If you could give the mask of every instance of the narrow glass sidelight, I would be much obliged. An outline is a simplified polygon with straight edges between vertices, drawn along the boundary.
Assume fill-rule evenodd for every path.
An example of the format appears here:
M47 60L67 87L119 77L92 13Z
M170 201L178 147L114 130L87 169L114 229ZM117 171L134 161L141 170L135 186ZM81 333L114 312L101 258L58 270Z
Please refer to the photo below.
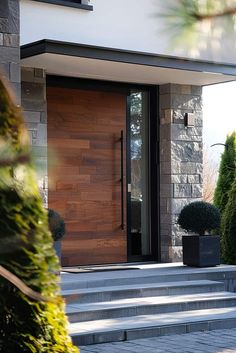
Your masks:
M130 242L129 251L131 256L147 256L151 254L150 220L150 212L149 207L150 203L149 186L149 154L149 96L148 92L137 92L131 92L130 103L130 120L129 124L130 142L130 159L129 157L130 169L128 195L130 207Z

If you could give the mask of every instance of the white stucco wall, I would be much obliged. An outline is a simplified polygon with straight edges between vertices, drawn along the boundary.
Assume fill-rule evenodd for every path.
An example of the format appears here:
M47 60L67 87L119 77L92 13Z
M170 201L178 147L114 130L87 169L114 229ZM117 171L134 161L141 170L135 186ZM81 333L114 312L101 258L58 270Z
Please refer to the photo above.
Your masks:
M171 33L168 31L164 31L164 19L154 15L166 11L162 8L168 3L172 2L177 2L177 0L91 0L91 3L94 7L94 11L87 11L79 9L42 3L29 0L20 0L21 18L21 44L25 44L31 42L42 39L49 39L116 48L124 49L191 58L236 64L236 39L227 32L227 36L219 30L213 30L214 34L209 32L209 27L205 27L202 32L206 32L193 48L186 45L181 41L176 45L171 44Z

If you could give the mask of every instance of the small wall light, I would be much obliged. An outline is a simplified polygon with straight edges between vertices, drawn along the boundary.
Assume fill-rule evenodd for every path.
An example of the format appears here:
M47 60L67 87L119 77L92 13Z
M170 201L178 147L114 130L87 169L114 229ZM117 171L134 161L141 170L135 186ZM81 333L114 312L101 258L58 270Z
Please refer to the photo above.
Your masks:
M185 113L184 118L184 123L185 127L188 127L195 126L195 114L193 113Z

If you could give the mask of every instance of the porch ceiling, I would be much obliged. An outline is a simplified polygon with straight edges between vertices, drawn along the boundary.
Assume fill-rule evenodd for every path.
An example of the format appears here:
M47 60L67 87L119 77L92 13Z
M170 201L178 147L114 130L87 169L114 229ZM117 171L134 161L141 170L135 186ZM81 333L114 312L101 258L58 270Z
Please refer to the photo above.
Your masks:
M38 42L27 44L21 48L21 65L25 67L31 67L44 68L48 74L113 81L146 84L162 84L169 83L199 85L207 85L232 81L236 80L236 66L224 64L211 63L203 61L192 61L184 59L164 57L153 54L141 53L105 48L94 47L76 44L44 40Z

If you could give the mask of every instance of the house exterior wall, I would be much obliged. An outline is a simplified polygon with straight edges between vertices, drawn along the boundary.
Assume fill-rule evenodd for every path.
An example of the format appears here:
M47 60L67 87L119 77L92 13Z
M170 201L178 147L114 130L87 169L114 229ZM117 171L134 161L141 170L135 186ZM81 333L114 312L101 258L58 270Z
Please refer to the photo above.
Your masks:
M182 253L181 240L182 232L175 223L182 207L191 201L201 199L202 193L202 110L201 87L188 85L167 84L160 86L159 103L160 112L157 118L160 122L160 232L161 262L178 261L182 259ZM93 0L94 11L90 12L40 3L29 0L21 0L22 43L33 41L44 38L72 41L96 45L101 45L134 50L162 53L170 53L164 48L165 37L156 41L156 19L150 19L149 14L154 12L153 1L147 0L145 10L139 7L135 13L132 31L129 30L131 12L130 3L136 11L136 0L124 1L124 6L109 8L109 16L104 22L104 15L107 11L107 4L113 1L99 0ZM47 113L46 90L46 74L44 70L35 68L22 68L22 104L26 121L30 135L33 153L36 161L38 181L45 206L47 206ZM17 0L6 0L9 7L8 17L0 19L0 63L6 77L12 82L19 100L20 95L19 44L19 4ZM195 113L195 127L185 127L183 120L185 112ZM230 52L226 52L226 61L230 62ZM124 23L119 27L121 16ZM139 29L142 22L143 32ZM110 37L111 29L114 36ZM43 17L44 25L40 22ZM66 15L67 22L63 22ZM149 21L149 26L144 25Z
M186 41L180 39L177 45L173 45L173 37L175 29L168 28L165 17L159 15L163 13L169 13L168 6L176 5L176 0L161 1L159 0L147 0L143 1L131 0L91 0L90 3L93 7L94 11L89 11L68 7L55 5L29 0L21 0L21 45L43 39L50 39L62 41L130 50L156 54L198 59L207 60L214 62L235 63L235 57L236 43L233 37L233 30L231 35L224 24L220 24L220 18L216 24L221 26L222 31L217 30L212 24L210 27L204 22L199 29L200 36L193 46L186 45Z
M5 78L10 81L18 103L20 103L20 60L19 37L19 0L1 0L0 8L1 12L0 25L0 70Z
M202 88L197 86L168 84L160 86L160 94L159 98L160 110L160 225L161 259L162 262L180 261L182 258L182 237L183 233L176 224L178 215L183 207L190 202L202 199L202 173L203 169L202 142ZM185 113L194 113L195 117L195 121L194 126L185 127L184 122L184 117Z
M22 91L21 95L24 112L25 121L27 125L30 136L30 139L32 147L32 151L36 167L38 184L39 186L45 208L47 205L47 196L48 192L47 173L47 114L46 91L46 76L44 70L35 68L22 68L21 73L22 82L21 87Z

